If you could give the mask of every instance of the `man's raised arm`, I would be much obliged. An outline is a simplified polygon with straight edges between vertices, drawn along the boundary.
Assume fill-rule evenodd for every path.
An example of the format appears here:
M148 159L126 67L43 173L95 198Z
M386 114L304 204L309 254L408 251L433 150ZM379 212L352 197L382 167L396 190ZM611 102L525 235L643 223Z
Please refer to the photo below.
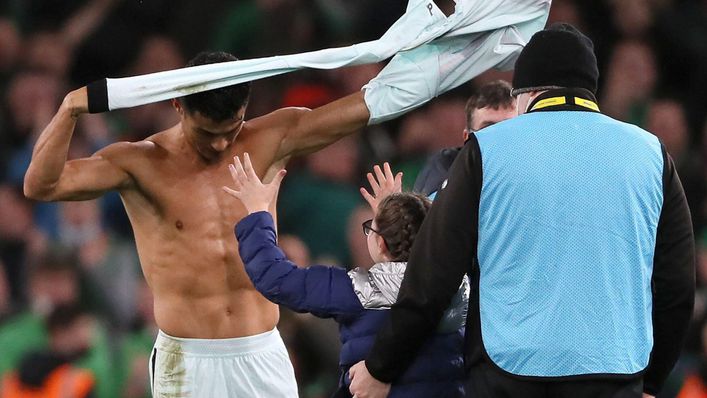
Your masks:
M86 88L81 88L70 93L65 97L59 109L37 140L33 152L31 162L25 176L24 185L24 192L27 198L46 201L67 200L86 200L95 198L110 190L124 187L131 182L130 175L109 161L110 155L121 151L126 144L114 144L100 151L90 158L67 161L67 157L71 139L79 116L88 111Z
M289 108L274 112L274 114L282 113L282 123L286 126L276 158L281 159L291 156L298 156L314 152L366 126L369 120L369 112L365 102L363 92L358 92L337 100L318 108L311 110L303 108Z

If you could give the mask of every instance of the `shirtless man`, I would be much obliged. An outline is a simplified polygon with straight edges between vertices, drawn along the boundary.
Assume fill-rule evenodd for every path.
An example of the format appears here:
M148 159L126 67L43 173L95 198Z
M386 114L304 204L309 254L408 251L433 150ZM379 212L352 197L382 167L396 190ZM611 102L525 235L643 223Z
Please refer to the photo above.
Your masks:
M258 177L268 180L273 177L268 171L282 169L290 157L315 151L366 125L370 117L361 91L317 109L285 108L252 120L244 120L250 87L245 83L171 100L181 119L177 125L138 142L121 142L110 145L88 158L67 161L67 152L77 119L89 109L86 87L70 92L36 143L23 187L27 198L46 201L87 200L96 198L111 190L119 191L131 221L143 272L154 295L155 318L160 331L149 363L154 396L205 397L297 397L297 389L293 370L276 326L279 316L278 307L259 294L250 282L239 257L233 227L247 212L239 202L231 200L221 187L232 183L227 166L234 156L249 152ZM202 53L190 62L189 66L234 60L233 56L223 53Z

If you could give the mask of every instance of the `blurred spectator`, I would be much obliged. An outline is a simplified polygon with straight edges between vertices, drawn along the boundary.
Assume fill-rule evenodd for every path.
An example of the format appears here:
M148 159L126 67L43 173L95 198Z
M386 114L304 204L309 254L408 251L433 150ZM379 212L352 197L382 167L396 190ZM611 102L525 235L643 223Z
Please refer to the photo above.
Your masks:
M119 114L124 116L124 123L119 139L132 141L141 140L154 133L170 127L178 122L178 115L168 100L156 103L122 110ZM142 45L135 61L129 69L131 75L139 75L180 68L186 63L177 43L169 37L158 35L153 35L146 38Z
M604 113L617 119L645 127L646 109L647 105L654 93L657 81L657 72L654 52L647 43L636 41L622 41L614 48L610 61L602 92L602 97L600 104Z
M16 22L23 33L42 30L52 29L58 29L66 19L80 8L84 0L22 0L8 3L15 3L7 10Z
M306 245L301 239L294 235L285 234L278 237L278 244L289 259L298 265L305 266L312 264L309 250Z
M337 383L338 354L340 346L337 325L331 320L318 318L310 314L304 314L296 313L284 307L280 307L280 320L278 328L285 342L293 364L299 388L299 395L303 398L329 397L328 392L334 389ZM278 244L288 258L298 266L305 267L312 265L308 249L304 242L294 235L279 235Z
M67 75L72 59L72 50L64 39L57 32L47 31L41 31L32 34L25 40L23 63L27 69L48 74L57 78L62 79Z
M283 96L282 107L301 107L303 106L312 109L326 104L336 99L335 94L331 88L324 84L314 82L312 83L296 83L290 86L285 92Z
M0 17L0 87L4 87L3 83L7 75L8 74L13 71L18 61L22 43L22 40L13 21L6 18Z
M49 398L83 398L95 396L94 391L95 380L92 372L76 367L76 361L86 355L91 346L94 326L94 321L91 316L74 304L57 306L48 317L46 321L46 328L48 332L48 346L46 350L31 352L24 356L17 371L7 374L4 379L1 397L6 398L38 397Z
M41 251L46 243L44 236L37 229L32 220L31 206L24 198L19 188L4 184L0 184L0 260L9 290L10 298L15 305L21 304L25 299L22 289L25 282L26 266L30 258L31 253L36 253Z
M656 46L659 50L661 74L666 85L671 91L679 92L687 108L689 123L693 129L699 129L704 122L707 115L707 107L704 103L707 93L707 40L707 1L703 0L672 1L672 5L658 13L657 18L655 40Z
M138 280L141 279L139 264L134 244L122 241L105 230L101 224L100 211L97 200L92 201L60 202L59 243L76 251L78 255L78 262L87 280L85 290L92 308L107 317L111 324L121 330L126 330L133 318L136 305L136 295Z
M693 318L689 337L686 344L692 344L695 339L695 346L690 348L686 347L678 362L667 380L664 389L656 398L703 398L707 397L704 390L703 390L707 380L707 352L704 348L707 342L704 342L705 336L705 316L703 311L697 313Z
M376 64L370 64L354 66L343 68L330 70L325 72L331 79L334 85L342 95L358 91L381 71L383 67L383 65L379 63Z
M384 2L376 0L359 0L352 17L354 23L353 27L355 36L357 40L374 40L380 37L404 12L408 3L408 0L388 0Z
M236 3L224 11L224 17L214 35L213 47L232 53L239 57L245 59L260 56L275 55L317 49L323 46L321 39L325 37L331 37L333 32L330 28L335 28L336 24L325 22L326 18L331 15L322 11L317 2L296 0L250 0ZM283 37L287 37L287 41L281 41Z
M13 304L11 298L10 290L5 273L5 268L0 258L0 324L10 315L12 314L13 308Z
M187 2L176 2L168 0L135 1L115 0L92 0L85 4L83 12L90 17L81 19L80 14L74 14L76 20L84 22L85 26L77 30L88 32L76 47L70 78L77 85L82 85L97 79L124 75L137 56L144 40L152 35L168 32L174 18ZM193 35L198 26L191 26L186 30L182 24L183 35ZM195 3L217 16L215 9L206 7L204 1ZM69 20L65 28L71 27L74 21ZM197 20L200 16L192 15L193 20Z
M427 153L432 152L449 147L458 146L460 132L466 128L466 114L465 110L466 98L447 98L449 99L434 101L430 104L427 117L434 127L434 130L428 134L432 136L431 147L427 148Z
M580 12L575 1L576 0L553 0L552 6L547 23L548 26L558 22L568 23L576 27L581 31L586 31L586 27L581 17Z
M57 307L77 302L79 298L79 279L73 258L67 252L56 250L50 250L40 257L32 264L28 277L28 292L29 306L23 311L6 320L0 327L0 375L15 367L20 359L26 352L46 344L47 337L44 325L44 318Z
M613 8L614 26L618 29L620 34L625 38L644 38L647 34L649 30L653 25L653 17L656 5L650 0L611 0L610 4Z
M660 139L675 162L676 167L685 191L692 217L694 231L697 237L705 224L703 211L707 197L707 172L704 161L700 153L690 149L690 138L688 126L684 110L680 103L671 99L655 100L649 107L646 129L654 134Z
M466 122L465 117L465 103L462 98L453 97L444 99L438 99L404 117L399 130L397 146L399 148L398 161L394 162L394 168L403 172L405 176L403 183L404 190L411 190L416 177L423 167L429 154L447 147L457 146L459 141L459 132L464 130Z
M676 398L703 398L707 397L707 317L703 316L700 322L701 332L701 350L700 355L694 370L688 373Z
M5 112L3 132L0 136L3 161L9 162L6 166L7 178L17 185L22 186L24 171L28 165L35 134L39 133L50 120L60 101L60 93L64 91L62 82L55 77L45 73L27 72L21 72L14 76L9 82L5 96Z
M436 131L436 127L431 120L428 113L429 104L404 116L400 122L395 144L396 151L393 157L386 158L394 161L391 162L393 168L404 173L403 184L403 191L411 191L414 180L423 167L427 157L433 151Z
M425 154L429 152L428 148L432 147L432 135L430 132L434 132L434 126L427 116L426 108L422 108L403 116L399 129L397 145L396 146L402 154L409 156L422 153Z
M353 210L361 201L357 188L353 185L358 167L358 146L356 137L347 137L323 149L308 156L306 160L306 169L291 174L285 179L278 203L279 209L279 222L282 233L290 233L299 236L310 249L315 263L320 263L323 257L335 259L335 264L346 264L349 260L349 253L346 244L346 221Z
M301 314L280 306L280 320L278 327L288 350L294 368L300 396L302 398L322 398L329 397L331 391L335 390L338 382L338 357L341 344L337 324L330 319L317 318L311 314Z
M137 309L133 321L132 330L121 340L119 362L116 372L117 385L121 386L121 398L147 398L151 397L148 373L150 354L154 344L154 340L158 330L154 318L152 293L145 282L141 279L136 292Z
M59 307L87 302L80 297L80 287L81 283L76 258L70 251L62 248L53 248L40 256L31 266L28 281L28 295L30 302L28 308L10 318L0 326L0 376L11 369L16 369L20 360L26 353L45 347L49 344L49 337L45 324L48 315ZM96 327L92 336L91 350L80 362L81 366L91 370L96 378L96 397L113 397L116 389L111 350L103 327Z

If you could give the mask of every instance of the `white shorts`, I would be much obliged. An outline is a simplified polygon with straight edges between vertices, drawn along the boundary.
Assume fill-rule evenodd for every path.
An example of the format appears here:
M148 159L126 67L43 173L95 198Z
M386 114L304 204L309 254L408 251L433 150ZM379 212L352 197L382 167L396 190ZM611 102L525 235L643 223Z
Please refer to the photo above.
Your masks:
M172 337L160 331L157 337L150 360L150 379L153 397L166 398L179 398L284 397L298 397L294 371L284 344L277 329L253 336L227 339L196 339Z

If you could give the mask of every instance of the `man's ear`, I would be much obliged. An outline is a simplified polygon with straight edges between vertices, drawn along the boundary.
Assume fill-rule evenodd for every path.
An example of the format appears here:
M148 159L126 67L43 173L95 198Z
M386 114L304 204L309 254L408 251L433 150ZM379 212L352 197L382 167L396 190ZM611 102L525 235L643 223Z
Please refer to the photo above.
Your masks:
M462 135L463 139L462 143L466 143L466 142L469 138L470 134L468 129L466 127L463 131Z
M182 106L178 100L176 99L172 99L171 101L172 105L176 111L177 111L180 116L184 116L184 110Z

